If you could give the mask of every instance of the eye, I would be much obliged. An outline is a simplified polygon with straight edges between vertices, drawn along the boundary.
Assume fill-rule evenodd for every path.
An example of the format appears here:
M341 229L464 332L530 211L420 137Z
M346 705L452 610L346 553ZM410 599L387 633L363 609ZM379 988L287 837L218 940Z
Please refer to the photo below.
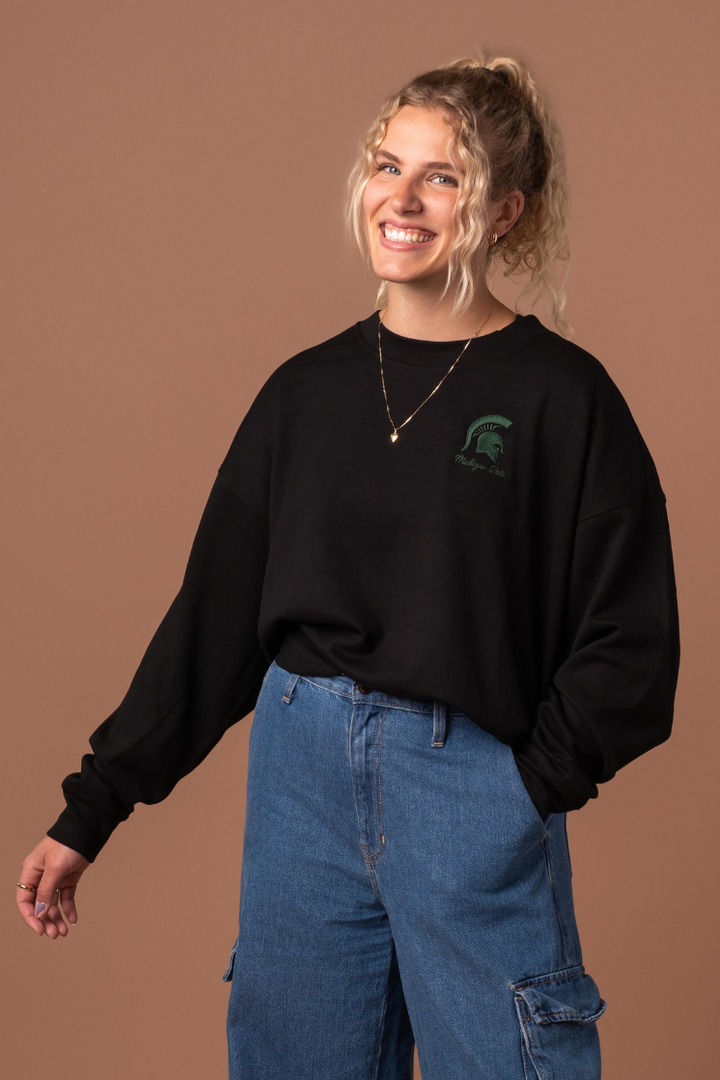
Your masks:
M431 179L434 181L438 181L440 184L440 186L458 186L457 180L453 177L447 174L438 174Z
M394 170L394 173L391 173L391 175L395 174L399 175L399 171L396 166L391 163L387 162L381 162L376 164L376 171L383 171Z

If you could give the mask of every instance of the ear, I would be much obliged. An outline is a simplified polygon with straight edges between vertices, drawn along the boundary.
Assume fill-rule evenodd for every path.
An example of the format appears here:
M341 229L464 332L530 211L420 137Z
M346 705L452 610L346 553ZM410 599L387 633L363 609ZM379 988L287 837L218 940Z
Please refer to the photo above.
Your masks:
M513 189L501 200L497 204L497 210L492 225L492 230L500 237L509 231L519 218L524 206L524 195L519 189Z

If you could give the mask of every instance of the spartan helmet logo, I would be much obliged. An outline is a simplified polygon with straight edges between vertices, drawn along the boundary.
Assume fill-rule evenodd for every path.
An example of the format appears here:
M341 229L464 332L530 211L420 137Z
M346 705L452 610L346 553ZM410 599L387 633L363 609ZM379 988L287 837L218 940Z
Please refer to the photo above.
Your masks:
M498 425L508 429L512 422L501 415L492 414L481 417L470 425L462 451L467 449L473 437L477 434L475 453L486 453L495 464L499 453L503 453L503 441L496 429Z

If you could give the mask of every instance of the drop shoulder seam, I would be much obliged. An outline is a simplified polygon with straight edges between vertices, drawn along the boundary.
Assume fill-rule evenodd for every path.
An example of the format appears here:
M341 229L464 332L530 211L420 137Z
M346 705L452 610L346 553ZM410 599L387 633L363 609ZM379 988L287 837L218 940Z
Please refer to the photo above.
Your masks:
M592 514L587 515L576 520L576 526L594 518L622 509L633 506L638 506L647 502L659 502L664 505L666 501L665 496L650 496L631 502L607 508Z
M217 475L232 491L243 504L260 529L265 532L265 526L257 514L238 490L234 483L225 474L221 467L218 471Z

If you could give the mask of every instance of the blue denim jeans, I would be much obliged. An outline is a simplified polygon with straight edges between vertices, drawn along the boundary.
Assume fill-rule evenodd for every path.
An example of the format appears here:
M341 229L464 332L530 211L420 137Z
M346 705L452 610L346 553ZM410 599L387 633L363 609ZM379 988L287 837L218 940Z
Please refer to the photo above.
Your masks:
M511 749L441 702L418 702L364 689L347 677L303 677L272 664L265 678L252 722L238 937L224 979L232 980L228 1016L230 1080L409 1080L415 1040L424 1080L597 1080L601 1073L596 1022L605 1006L591 977L584 972L572 901L571 875L564 814L542 821L520 778Z

